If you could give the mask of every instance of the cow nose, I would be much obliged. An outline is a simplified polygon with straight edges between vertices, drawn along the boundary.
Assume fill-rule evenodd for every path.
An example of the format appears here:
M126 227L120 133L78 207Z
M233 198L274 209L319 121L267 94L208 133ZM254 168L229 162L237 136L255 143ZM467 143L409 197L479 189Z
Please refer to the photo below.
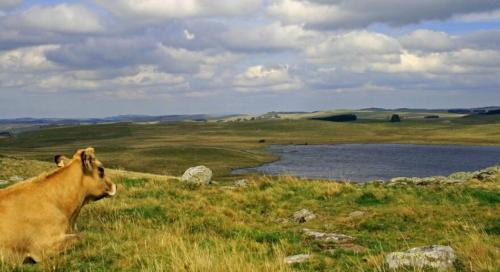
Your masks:
M112 185L110 189L107 193L109 196L114 196L116 194L117 190L117 188L115 184L112 184Z

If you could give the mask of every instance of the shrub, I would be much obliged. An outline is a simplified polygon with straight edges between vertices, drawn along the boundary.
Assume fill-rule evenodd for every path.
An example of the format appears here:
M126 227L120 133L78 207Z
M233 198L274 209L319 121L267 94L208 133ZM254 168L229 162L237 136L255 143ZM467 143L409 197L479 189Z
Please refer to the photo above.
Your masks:
M400 116L397 114L393 114L391 117L390 122L400 122L401 120Z
M344 122L355 121L357 120L357 116L353 114L342 114L340 115L335 115L323 117L319 117L311 118L311 120L329 121L336 122Z

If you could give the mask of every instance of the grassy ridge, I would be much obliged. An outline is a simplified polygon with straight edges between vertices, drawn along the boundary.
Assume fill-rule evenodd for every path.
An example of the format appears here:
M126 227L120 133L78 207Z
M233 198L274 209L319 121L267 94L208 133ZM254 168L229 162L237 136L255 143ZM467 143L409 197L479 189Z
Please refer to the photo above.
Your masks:
M456 250L459 260L455 265L458 271L495 271L500 265L500 220L500 180L485 183L472 180L463 185L416 187L386 187L374 184L356 185L317 181L308 182L288 177L275 178L263 177L252 177L248 188L231 189L221 185L195 188L184 185L176 179L144 176L122 172L113 177L119 187L118 196L85 206L77 223L83 239L77 247L60 256L31 267L15 267L0 265L0 271L37 271L46 270L69 271L99 271L122 270L147 271L386 271L382 260L386 253L434 243L449 245ZM358 244L369 249L367 253L357 254L348 251L324 252L315 244L305 241L301 231L305 227L320 231L336 232L354 236ZM20 174L29 168L43 169L53 167L46 163L0 158L0 173L9 168L10 174ZM306 264L288 266L283 263L283 256L313 252L314 258ZM303 208L311 209L318 217L304 224L294 223L290 218L293 212ZM355 210L365 211L365 215L357 218L348 217Z
M341 143L397 143L444 144L500 145L500 124L497 119L488 118L486 122L481 118L461 119L417 120L406 120L400 123L391 123L379 120L363 120L351 123L339 123L304 120L272 120L225 123L192 123L188 122L167 124L144 125L138 124L114 124L51 128L23 133L13 139L0 139L0 154L47 161L51 161L55 154L73 154L74 150L86 146L93 146L99 151L99 156L109 167L160 174L179 175L190 166L203 164L214 170L215 175L220 178L229 175L231 169L242 167L254 166L275 159L272 155L265 152L264 148L271 144L318 144Z

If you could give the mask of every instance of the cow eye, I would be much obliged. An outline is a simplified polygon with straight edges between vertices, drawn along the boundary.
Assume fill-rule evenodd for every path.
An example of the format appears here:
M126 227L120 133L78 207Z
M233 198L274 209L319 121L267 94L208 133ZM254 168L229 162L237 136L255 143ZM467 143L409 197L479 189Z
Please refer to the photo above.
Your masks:
M98 167L99 177L102 178L104 177L104 168L102 167Z

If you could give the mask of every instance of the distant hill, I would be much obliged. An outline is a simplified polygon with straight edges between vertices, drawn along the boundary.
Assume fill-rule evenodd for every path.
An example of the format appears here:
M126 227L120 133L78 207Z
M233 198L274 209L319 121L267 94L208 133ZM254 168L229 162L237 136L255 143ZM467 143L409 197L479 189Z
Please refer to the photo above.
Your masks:
M448 111L449 113L466 114L487 114L490 112L494 112L500 110L500 106L488 106L490 107L472 108L465 108L449 109Z
M36 125L67 125L90 124L106 123L125 122L168 122L205 120L211 117L204 114L196 114L194 115L163 115L159 116L139 115L123 115L101 118L24 118L4 119L0 119L0 124L13 124Z

